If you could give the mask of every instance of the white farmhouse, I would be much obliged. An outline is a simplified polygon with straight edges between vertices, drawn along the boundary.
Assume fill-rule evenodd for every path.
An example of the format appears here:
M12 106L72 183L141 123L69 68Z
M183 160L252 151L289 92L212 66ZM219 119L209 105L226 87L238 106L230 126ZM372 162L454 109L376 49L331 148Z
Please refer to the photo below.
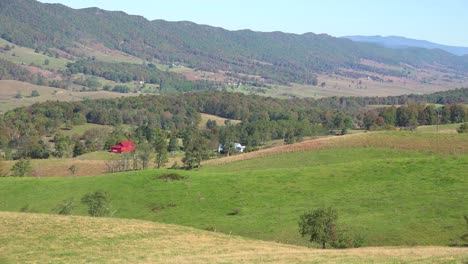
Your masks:
M246 146L244 146L239 143L234 143L234 147L236 151L236 152L241 153L245 150ZM220 154L223 150L224 146L223 144L219 144L218 147L218 151Z

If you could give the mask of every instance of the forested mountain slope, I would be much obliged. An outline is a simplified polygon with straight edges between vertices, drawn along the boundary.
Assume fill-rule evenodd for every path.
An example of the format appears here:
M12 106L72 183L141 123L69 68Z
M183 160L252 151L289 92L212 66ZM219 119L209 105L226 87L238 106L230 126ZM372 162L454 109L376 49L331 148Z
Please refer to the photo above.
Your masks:
M466 47L443 45L423 40L419 40L402 37L396 36L390 36L386 37L380 36L346 36L342 38L350 39L357 42L363 42L376 43L386 47L395 48L400 48L417 47L429 49L439 49L444 50L453 54L461 56L468 54L468 48Z
M141 16L130 16L123 12L111 12L93 8L75 10L59 4L45 4L32 0L0 0L0 36L16 44L33 48L46 49L53 48L73 54L79 54L75 49L81 45L90 46L102 44L107 48L124 52L149 61L156 60L165 64L180 63L189 67L207 71L226 71L257 76L270 83L287 84L292 82L317 85L316 75L324 73L358 77L366 76L375 73L377 78L384 76L407 77L414 68L465 76L468 71L468 58L453 55L440 50L429 50L416 48L404 49L391 49L368 43L358 43L348 40L310 33L301 35L278 32L263 33L247 30L231 31L209 26L199 25L189 22L169 22L161 20L149 21Z

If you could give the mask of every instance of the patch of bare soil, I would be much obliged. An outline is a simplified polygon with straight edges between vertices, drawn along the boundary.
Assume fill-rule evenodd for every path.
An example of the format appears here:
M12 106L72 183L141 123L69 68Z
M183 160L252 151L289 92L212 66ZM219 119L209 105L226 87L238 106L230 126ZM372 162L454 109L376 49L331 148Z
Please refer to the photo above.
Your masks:
M40 74L45 77L48 78L53 78L57 75L56 74L50 71L42 69L38 67L34 66L24 66L25 69L30 72L34 74Z

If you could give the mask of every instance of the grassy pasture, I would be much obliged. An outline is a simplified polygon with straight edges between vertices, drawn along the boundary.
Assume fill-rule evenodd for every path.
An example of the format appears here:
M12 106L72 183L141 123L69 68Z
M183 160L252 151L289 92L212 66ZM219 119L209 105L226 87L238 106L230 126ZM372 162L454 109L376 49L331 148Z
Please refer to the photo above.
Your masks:
M33 49L19 46L11 43L5 40L0 38L0 47L5 47L5 45L14 46L16 47L10 51L0 52L0 58L10 61L17 64L27 65L34 64L42 68L47 69L55 70L62 69L66 69L66 64L72 61L62 58L57 58L48 56L41 53L36 53ZM46 59L49 60L49 65L44 64Z
M217 165L271 156L293 152L300 152L325 149L348 148L362 148L375 147L389 149L413 150L419 152L427 154L468 154L468 135L464 134L451 134L445 133L441 134L417 132L395 131L363 132L356 131L354 133L344 136L319 138L305 141L289 145L282 145L282 142L276 142L276 146L258 151L211 160L205 161L204 164L209 165ZM302 166L298 163L297 166Z
M345 250L320 250L255 240L185 227L135 220L46 215L42 214L0 213L0 263L24 263L28 262L49 263L69 263L73 262L94 263L248 263L400 263L404 262L429 263L464 263L468 258L468 252L462 248L430 247L365 248Z
M86 193L99 190L107 191L112 198L112 209L116 210L115 217L139 219L190 226L201 229L215 229L224 233L265 240L302 245L308 244L297 233L298 216L306 210L322 206L334 206L340 214L340 222L366 237L366 246L437 245L448 245L452 239L459 237L465 229L463 216L468 210L466 197L468 154L441 154L395 149L367 147L334 148L285 153L222 165L206 167L196 171L149 170L90 177L44 178L0 178L0 211L18 211L25 207L28 211L47 213L63 200L73 197L77 201ZM158 174L176 172L189 178L182 181L166 181L158 179ZM73 214L86 215L86 209L79 204Z
M134 93L124 94L106 91L88 92L75 92L67 90L43 86L39 86L22 82L10 80L0 80L0 112L4 112L18 107L31 105L38 102L44 102L49 100L68 101L78 101L87 98L99 99L106 98L116 98L126 96L135 96L139 95ZM37 90L41 96L35 97L30 97L32 90ZM17 93L21 93L24 97L20 99L14 98Z
M457 130L457 128L459 128L461 124L445 124L443 125L438 125L440 126L435 125L429 126L419 126L417 129L418 132L423 132L442 133L458 133Z

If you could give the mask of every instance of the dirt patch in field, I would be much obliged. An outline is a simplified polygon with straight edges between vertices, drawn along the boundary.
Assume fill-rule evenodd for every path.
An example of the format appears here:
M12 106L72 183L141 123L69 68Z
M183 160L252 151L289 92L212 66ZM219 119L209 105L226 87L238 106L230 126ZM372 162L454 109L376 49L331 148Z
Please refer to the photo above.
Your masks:
M43 76L47 78L54 78L56 75L54 73L47 70L45 70L35 66L24 66L25 69L30 72L34 74L41 74Z
M101 53L113 56L116 56L124 58L132 58L132 57L125 54L116 50L113 50L108 48L101 43L97 43L99 44L93 44L88 46L89 49L101 52Z

